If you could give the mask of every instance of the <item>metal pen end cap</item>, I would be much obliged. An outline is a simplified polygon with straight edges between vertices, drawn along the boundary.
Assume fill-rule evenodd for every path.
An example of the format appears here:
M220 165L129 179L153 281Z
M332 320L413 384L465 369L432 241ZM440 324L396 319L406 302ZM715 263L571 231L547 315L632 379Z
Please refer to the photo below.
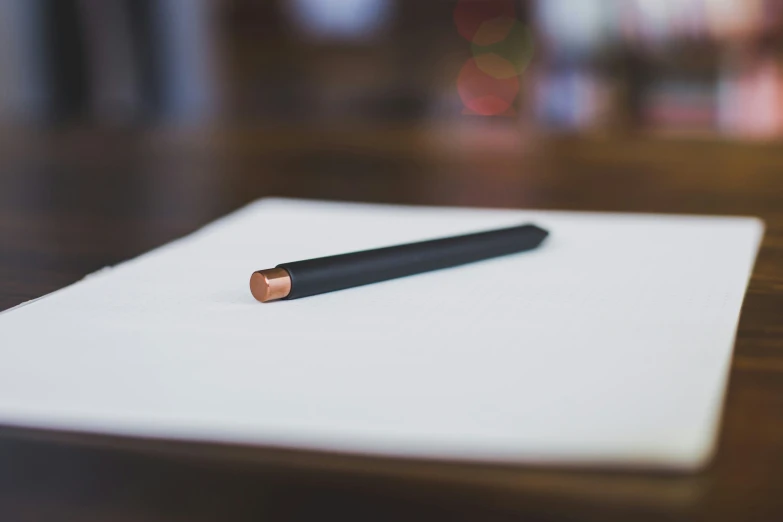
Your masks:
M264 270L257 271L252 274L250 280L250 290L255 299L261 302L266 302L285 298L291 291L291 278L288 272L281 268L273 268Z

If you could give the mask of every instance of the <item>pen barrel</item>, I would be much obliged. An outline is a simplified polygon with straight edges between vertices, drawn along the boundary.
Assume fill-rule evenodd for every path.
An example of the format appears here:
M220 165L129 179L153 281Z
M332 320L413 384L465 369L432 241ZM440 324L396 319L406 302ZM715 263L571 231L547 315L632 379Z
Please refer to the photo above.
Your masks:
M532 249L540 245L548 235L547 231L531 224L514 227L363 251L282 264L276 266L287 271L291 279L291 291L285 299L294 299L383 281L440 269L448 268Z

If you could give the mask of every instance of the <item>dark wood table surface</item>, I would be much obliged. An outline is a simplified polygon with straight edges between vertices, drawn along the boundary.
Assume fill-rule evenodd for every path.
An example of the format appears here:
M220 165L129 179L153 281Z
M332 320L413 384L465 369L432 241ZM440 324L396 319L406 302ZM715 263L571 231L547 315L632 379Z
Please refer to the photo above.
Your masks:
M0 141L0 310L72 283L88 273L155 248L257 198L271 195L358 201L521 208L746 215L765 218L768 228L742 311L717 455L708 469L694 475L628 470L593 470L424 463L220 445L152 441L0 428L0 521L406 520L643 521L650 520L783 521L783 148L770 144L744 145L727 142L666 140L640 136L622 140L530 137L512 128L486 129L463 126L436 129L400 128L297 128L240 130L103 132L87 130L5 133Z

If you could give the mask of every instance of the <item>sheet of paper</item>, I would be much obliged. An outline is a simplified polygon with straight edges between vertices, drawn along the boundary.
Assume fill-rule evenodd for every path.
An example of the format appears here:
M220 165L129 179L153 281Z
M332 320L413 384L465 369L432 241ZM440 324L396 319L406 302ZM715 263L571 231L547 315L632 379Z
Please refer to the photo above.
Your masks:
M184 238L35 301L0 315L0 424L148 437L226 442L396 456L532 463L604 464L693 469L705 463L713 451L740 308L764 226L754 218L705 217L404 207L272 199L259 201ZM533 222L552 232L545 245L535 251L300 300L261 304L252 299L247 282L252 271L289 261L524 223Z

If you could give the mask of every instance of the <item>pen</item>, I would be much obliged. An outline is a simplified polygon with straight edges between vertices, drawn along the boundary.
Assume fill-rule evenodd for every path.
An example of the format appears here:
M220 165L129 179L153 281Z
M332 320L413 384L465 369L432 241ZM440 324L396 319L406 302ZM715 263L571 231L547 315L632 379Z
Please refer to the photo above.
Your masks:
M548 235L547 231L532 224L513 227L350 253L280 264L273 268L253 272L250 281L251 294L259 301L264 302L283 299L293 299L325 293L474 262L533 249L539 246Z

